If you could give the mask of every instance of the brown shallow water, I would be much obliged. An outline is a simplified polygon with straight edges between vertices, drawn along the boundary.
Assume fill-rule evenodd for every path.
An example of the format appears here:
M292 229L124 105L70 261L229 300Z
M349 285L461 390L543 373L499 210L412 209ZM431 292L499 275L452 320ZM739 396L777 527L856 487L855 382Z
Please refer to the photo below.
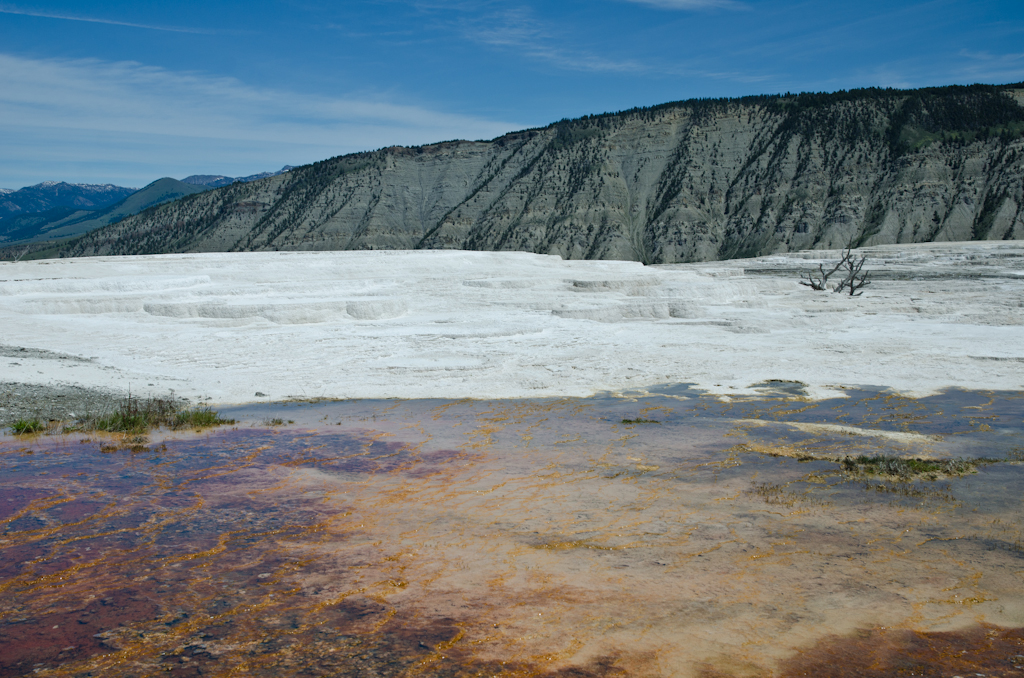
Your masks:
M870 390L849 390L849 398L811 403L800 398L798 385L766 384L761 398L723 402L680 387L616 398L500 401L365 401L253 406L229 411L241 424L199 435L154 434L145 443L77 436L0 438L0 675L97 676L415 676L896 676L1024 676L1024 396L957 391L917 400ZM844 474L837 462L810 458L838 454L989 458L975 474L914 481Z

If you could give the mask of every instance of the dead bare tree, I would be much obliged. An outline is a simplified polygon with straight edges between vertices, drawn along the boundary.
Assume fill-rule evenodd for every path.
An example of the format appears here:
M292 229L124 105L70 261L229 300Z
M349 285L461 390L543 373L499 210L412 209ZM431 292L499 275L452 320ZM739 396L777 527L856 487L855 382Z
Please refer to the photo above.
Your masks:
M799 281L801 285L810 287L814 290L821 291L829 289L828 282L829 277L841 271L843 272L843 279L831 289L836 293L841 293L848 288L850 296L861 296L862 288L869 284L869 272L862 271L867 256L861 256L859 260L852 255L852 248L849 247L842 251L841 259L827 272L823 264L819 264L819 275L815 277L813 273L806 274L806 278Z
M862 288L870 284L869 276L869 272L862 272L863 267L867 258L866 255L862 255L859 260L852 256L852 251L848 248L844 253L841 264L845 266L845 274L843 280L833 289L837 293L842 293L844 289L849 289L849 296L860 296L862 293Z
M800 284L810 287L814 290L823 291L827 289L828 278L839 270L846 261L842 260L833 267L830 271L826 272L823 267L823 264L819 264L820 277L816 278L812 273L807 273L807 280L801 279Z

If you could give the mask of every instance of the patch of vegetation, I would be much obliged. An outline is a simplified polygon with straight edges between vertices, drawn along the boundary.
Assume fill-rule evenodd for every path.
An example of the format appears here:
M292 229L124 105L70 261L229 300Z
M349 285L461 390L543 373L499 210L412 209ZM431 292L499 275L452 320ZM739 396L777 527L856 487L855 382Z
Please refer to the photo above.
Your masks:
M77 238L68 238L43 242L25 243L0 247L0 261L13 261L41 259L55 257L60 250Z
M288 420L286 421L280 418L273 418L271 419L264 419L261 423L266 426L281 426L286 424L293 424L295 420Z
M556 132L555 137L551 143L551 147L556 150L561 150L587 139L597 137L601 135L601 129L593 126L589 126L582 121L571 121L567 119L563 119L554 125Z
M202 406L196 408L179 411L175 414L172 428L190 428L199 429L222 425L235 423L235 420L222 418L219 413L206 406Z
M975 130L956 130L952 131L944 130L932 131L913 126L904 127L899 134L899 144L908 151L917 151L934 143L953 145L964 145L980 140L997 139L1006 142L1020 138L1024 133L1024 122L1012 121Z
M660 425L662 423L656 420L641 418L634 419L622 419L620 423L630 425L641 424L656 424Z
M988 86L928 88L906 92L908 96L892 119L888 134L891 150L895 156L922 148L934 142L959 145L994 138L1007 142L1019 137L1024 126L1024 110L1000 88Z
M986 195L983 201L982 207L972 227L972 232L971 236L973 240L985 240L994 223L995 219L1008 197L1005 191L1001 193L990 192Z
M876 202L872 206L866 213L864 222L857 236L850 243L850 248L862 246L867 240L881 231L887 212L887 207L880 202Z
M46 429L46 425L39 420L40 419L21 419L12 424L11 428L14 434L20 435L31 434L41 432Z
M154 428L163 427L174 429L192 428L197 429L227 424L234 424L234 420L221 418L218 413L206 406L182 410L174 401L158 398L139 399L128 396L116 410L107 414L81 420L74 425L73 429L139 434Z
M925 460L918 458L905 458L881 455L870 457L862 455L855 458L847 456L841 462L842 469L847 473L891 477L902 479L908 479L922 476L933 479L940 474L946 476L961 476L977 472L977 467L989 460L956 458L939 461Z
M128 433L141 433L153 428L169 423L175 415L177 409L172 401L161 399L140 399L129 396L115 411L80 422L78 427L89 430Z

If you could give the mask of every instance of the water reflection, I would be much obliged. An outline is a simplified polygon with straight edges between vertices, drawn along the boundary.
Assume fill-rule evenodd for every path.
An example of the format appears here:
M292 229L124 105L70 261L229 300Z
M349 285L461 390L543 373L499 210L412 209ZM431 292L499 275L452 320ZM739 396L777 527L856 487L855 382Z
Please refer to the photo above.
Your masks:
M917 401L877 390L851 390L847 399L807 402L793 385L766 384L764 397L722 401L679 387L590 399L511 401L368 401L261 405L224 412L244 424L195 437L155 433L146 442L76 437L3 438L0 448L0 674L69 676L210 675L890 675L1017 674L1024 665L1024 539L1021 394L955 391ZM987 460L972 475L908 478L847 473L835 458L861 454L941 459L956 456Z

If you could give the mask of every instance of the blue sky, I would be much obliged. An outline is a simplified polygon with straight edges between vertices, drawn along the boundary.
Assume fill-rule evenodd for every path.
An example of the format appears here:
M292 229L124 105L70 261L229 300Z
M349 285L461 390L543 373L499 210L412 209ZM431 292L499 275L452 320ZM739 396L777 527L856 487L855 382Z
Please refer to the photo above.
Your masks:
M160 177L202 173L238 176L394 144L411 145L456 138L492 138L510 130L543 125L559 119L690 98L887 86L899 87L1024 81L1024 2L999 0L865 1L735 0L582 0L553 3L443 0L373 0L346 2L295 0L231 2L0 0L0 187L15 188L49 180L141 186Z

